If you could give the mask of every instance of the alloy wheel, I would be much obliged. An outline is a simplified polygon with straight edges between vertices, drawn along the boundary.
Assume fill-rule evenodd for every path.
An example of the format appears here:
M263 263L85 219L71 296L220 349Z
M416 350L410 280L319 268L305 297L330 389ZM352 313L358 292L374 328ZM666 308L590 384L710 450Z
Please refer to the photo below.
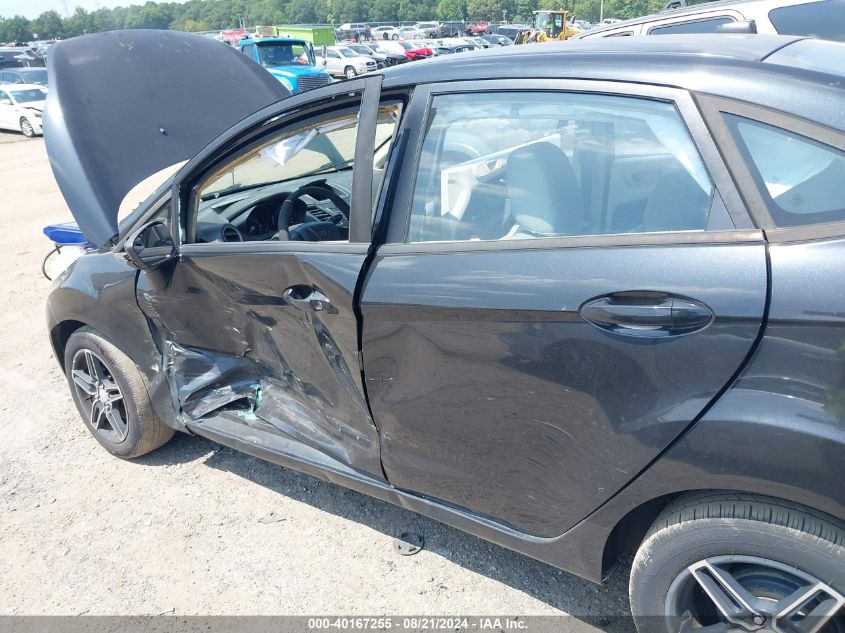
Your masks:
M125 440L128 434L128 419L124 397L110 369L103 359L90 349L81 349L75 354L72 362L71 373L73 384L86 416L86 420L94 431L115 444Z
M20 124L21 130L25 137L32 138L35 136L35 133L31 123L26 118L21 118Z
M667 630L682 633L734 633L757 632L792 633L844 633L845 627L842 617L837 617L845 604L845 596L809 574L782 563L751 556L717 556L691 564L672 582L666 597Z
M354 68L350 67L347 67L345 71L345 76L349 79L356 78L357 74Z

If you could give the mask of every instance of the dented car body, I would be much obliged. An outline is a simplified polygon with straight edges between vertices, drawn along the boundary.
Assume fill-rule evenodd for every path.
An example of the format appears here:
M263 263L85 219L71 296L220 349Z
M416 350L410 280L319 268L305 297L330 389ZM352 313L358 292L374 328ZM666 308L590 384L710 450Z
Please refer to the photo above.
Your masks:
M841 75L796 71L787 53L801 38L719 36L720 56L705 55L710 38L509 49L401 68L287 97L229 48L203 51L215 57L214 87L223 68L236 68L249 101L209 104L201 76L170 71L188 83L177 99L183 119L173 120L176 101L152 98L122 147L88 145L73 106L79 98L76 65L63 62L85 46L82 38L58 44L50 60L56 73L47 108L47 144L58 181L85 234L97 247L58 278L48 302L49 330L56 354L66 369L68 340L83 327L98 332L137 365L156 415L165 424L390 501L598 582L620 554L637 545L654 518L678 495L710 490L767 495L845 520L845 491L838 480L845 454L841 317L845 231L838 210L812 196L843 168L845 102ZM762 144L772 129L813 140L803 161L821 161L810 175L782 169L781 187L822 207L787 226L751 166L755 145L744 147L733 117L750 121ZM188 161L122 223L111 210L135 183L179 161ZM127 46L144 56L159 34L90 36L101 46ZM499 139L484 146L472 125L485 116ZM182 133L200 120L205 141ZM578 222L567 226L564 215L578 208ZM181 48L203 46L185 34Z

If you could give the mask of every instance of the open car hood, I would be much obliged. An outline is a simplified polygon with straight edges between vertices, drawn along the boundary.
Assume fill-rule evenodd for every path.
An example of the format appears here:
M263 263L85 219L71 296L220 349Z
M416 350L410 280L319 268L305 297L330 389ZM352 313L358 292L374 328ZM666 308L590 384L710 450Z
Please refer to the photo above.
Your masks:
M190 158L221 133L250 114L291 94L275 77L234 48L210 38L172 31L127 30L93 34L59 42L52 47L48 60L50 83L44 121L46 147L53 172L69 207L86 238L99 247L118 233L118 211L122 199L134 186L152 174Z

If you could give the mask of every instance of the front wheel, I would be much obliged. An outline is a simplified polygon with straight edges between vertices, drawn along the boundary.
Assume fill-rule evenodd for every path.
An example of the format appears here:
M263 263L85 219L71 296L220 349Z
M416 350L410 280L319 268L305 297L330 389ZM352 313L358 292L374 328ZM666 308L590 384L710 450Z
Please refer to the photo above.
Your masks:
M639 633L669 632L722 633L741 631L812 633L845 633L845 528L834 519L788 502L759 496L728 493L714 493L709 495L685 496L674 502L658 517L638 550L632 567L629 590L631 606Z
M392 40L397 40L399 39L399 35L397 34L393 34L391 37Z
M344 70L344 74L347 79L351 79L356 77L357 73L355 69L351 66L347 66Z
M154 412L144 381L137 367L128 356L92 329L85 327L70 335L65 351L64 364L73 399L89 431L105 449L117 457L134 458L158 448L171 439L175 431L163 423Z
M31 123L26 117L22 117L19 122L21 131L26 138L34 138L36 135L34 128Z

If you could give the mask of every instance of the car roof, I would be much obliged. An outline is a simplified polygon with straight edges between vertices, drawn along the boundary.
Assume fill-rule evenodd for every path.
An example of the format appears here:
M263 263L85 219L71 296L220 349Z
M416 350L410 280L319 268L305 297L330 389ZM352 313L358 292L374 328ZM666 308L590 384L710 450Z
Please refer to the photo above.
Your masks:
M750 5L772 5L772 8L783 5L797 5L816 0L716 0L685 7L681 7L626 20L605 24L585 32L574 39L587 38L588 34L592 37L606 31L615 31L624 27L637 25L667 18L683 17L689 15L693 16L698 14L733 8L741 9Z
M385 88L438 82L507 79L564 79L613 81L667 86L759 103L788 112L806 112L800 116L840 129L845 128L842 100L845 77L800 69L773 63L760 63L773 53L805 38L794 36L770 35L709 34L630 38L603 38L483 49L470 56L442 57L417 62L409 69L405 65L383 70ZM818 46L829 48L832 58L842 54L842 44L814 39Z

